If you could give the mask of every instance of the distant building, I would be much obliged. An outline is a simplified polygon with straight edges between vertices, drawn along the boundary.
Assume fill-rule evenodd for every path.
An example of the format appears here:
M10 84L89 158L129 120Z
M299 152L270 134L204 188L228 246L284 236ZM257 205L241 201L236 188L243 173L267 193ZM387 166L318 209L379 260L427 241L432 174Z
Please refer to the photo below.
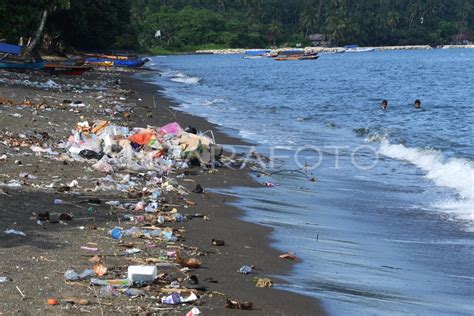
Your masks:
M325 34L311 34L307 36L307 40L311 41L313 47L314 46L322 46L326 47L331 45L331 42Z

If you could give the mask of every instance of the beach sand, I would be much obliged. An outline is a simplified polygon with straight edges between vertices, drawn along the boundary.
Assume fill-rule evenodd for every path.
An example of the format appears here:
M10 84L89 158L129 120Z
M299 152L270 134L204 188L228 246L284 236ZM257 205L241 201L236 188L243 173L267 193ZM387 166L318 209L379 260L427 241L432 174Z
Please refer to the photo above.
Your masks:
M39 88L6 82L0 83L0 96L20 102L26 98L36 104L43 101L52 106L52 110L0 105L0 156L7 154L7 161L0 161L0 183L20 180L21 188L3 187L0 201L2 218L0 231L11 228L24 232L26 236L0 234L0 276L6 276L9 280L1 285L0 310L5 313L38 314L53 314L90 312L95 315L121 313L131 314L150 313L184 314L196 305L204 315L241 314L246 313L272 315L316 315L324 313L316 299L271 288L256 288L254 278L285 274L291 271L294 262L278 258L279 253L271 247L269 236L272 229L239 220L242 210L228 205L230 198L215 193L191 194L185 197L197 204L187 207L177 207L182 214L203 214L210 220L197 217L191 220L167 225L179 230L182 236L176 243L201 260L203 266L190 272L198 277L200 286L206 287L207 291L199 292L200 298L196 304L186 304L170 307L159 304L159 293L147 291L145 296L131 299L125 296L96 298L97 288L90 287L86 281L73 283L65 282L63 274L69 267L79 271L92 266L88 259L96 254L105 255L105 262L111 274L126 275L127 266L157 255L157 249L145 249L141 254L123 257L124 242L143 247L140 242L130 238L121 243L110 238L107 232L111 228L125 224L120 222L120 215L124 212L103 204L107 200L124 199L123 194L111 192L91 192L101 175L82 162L62 162L35 155L26 147L16 149L1 143L9 132L24 133L28 131L47 132L52 145L66 139L77 122L86 119L110 119L110 113L104 110L115 101L126 103L129 108L125 119L123 113L114 114L119 122L132 127L149 125L158 126L177 120L182 126L194 126L200 130L213 130L217 142L221 144L246 144L240 140L221 133L218 128L203 119L171 109L174 103L157 91L158 87L133 78L129 74L99 73L77 78L66 79L51 77L53 81L62 85L103 86L104 90L50 89ZM195 168L195 173L176 180L190 191L199 183L204 189L228 186L257 186L245 170L218 168L216 172ZM42 226L37 224L35 213L46 212L71 212L75 218L66 225L47 223ZM253 302L253 311L230 310L224 307L226 298ZM63 99L80 100L89 106L76 112L59 108ZM58 192L59 187L78 178L80 188L67 192ZM184 205L182 197L174 193L164 195L169 204ZM62 303L62 298L85 298L89 304L85 305ZM255 265L255 270L246 276L236 272L242 265ZM184 277L177 269L165 270L170 279ZM47 306L46 299L56 297L61 303L56 306ZM212 238L225 240L226 246L212 246ZM36 179L18 178L21 171L33 175ZM98 248L97 253L80 250L81 246ZM98 198L103 202L99 205L87 203L90 198ZM118 75L122 81L119 88L113 89ZM53 203L56 197L65 202L59 205ZM217 283L207 282L212 277ZM32 75L31 82L39 79ZM55 181L52 188L45 187ZM49 78L38 78L43 82ZM276 283L284 281L273 279Z

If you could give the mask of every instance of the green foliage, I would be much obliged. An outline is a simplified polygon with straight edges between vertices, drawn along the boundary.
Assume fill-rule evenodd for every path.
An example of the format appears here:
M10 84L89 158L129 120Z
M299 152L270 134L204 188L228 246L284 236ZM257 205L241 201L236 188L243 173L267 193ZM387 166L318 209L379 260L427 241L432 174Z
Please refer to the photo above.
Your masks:
M130 48L153 51L184 51L199 47L267 47L300 43L310 44L306 39L309 34L317 33L326 35L333 45L357 44L362 45L443 44L452 42L455 35L472 33L474 25L474 0L259 0L72 0L37 0L33 1L19 0L1 0L0 5L0 38L5 37L11 42L17 42L20 36L27 38L35 32L43 8L53 12L48 19L45 33L51 38L61 39L66 45L87 49ZM156 30L161 30L162 38L154 38Z

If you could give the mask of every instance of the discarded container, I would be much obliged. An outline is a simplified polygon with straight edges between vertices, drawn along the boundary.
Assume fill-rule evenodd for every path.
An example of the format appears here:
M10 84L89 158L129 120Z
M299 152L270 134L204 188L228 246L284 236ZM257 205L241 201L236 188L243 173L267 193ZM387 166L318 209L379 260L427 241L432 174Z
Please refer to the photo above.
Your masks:
M50 305L58 305L58 300L55 298L48 298L47 300L47 304Z
M149 283L153 282L156 279L157 275L157 270L156 266L138 265L133 265L128 267L128 280L133 281L131 282Z

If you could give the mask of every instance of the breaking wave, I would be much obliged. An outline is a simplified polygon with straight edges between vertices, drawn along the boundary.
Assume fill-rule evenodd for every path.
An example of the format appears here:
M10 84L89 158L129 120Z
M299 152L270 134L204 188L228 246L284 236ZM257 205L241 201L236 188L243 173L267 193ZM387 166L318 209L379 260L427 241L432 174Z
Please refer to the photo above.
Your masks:
M388 157L409 162L427 173L425 177L433 182L438 186L450 188L455 190L459 197L458 199L434 203L433 207L446 212L458 219L474 221L474 164L472 161L460 158L444 158L440 151L406 147L401 144L392 144L386 139L381 142L379 153Z
M197 77L189 76L179 71L173 70L165 70L160 73L164 77L171 78L168 80L175 82L187 84L194 84L192 85L198 84L201 80L201 78Z

